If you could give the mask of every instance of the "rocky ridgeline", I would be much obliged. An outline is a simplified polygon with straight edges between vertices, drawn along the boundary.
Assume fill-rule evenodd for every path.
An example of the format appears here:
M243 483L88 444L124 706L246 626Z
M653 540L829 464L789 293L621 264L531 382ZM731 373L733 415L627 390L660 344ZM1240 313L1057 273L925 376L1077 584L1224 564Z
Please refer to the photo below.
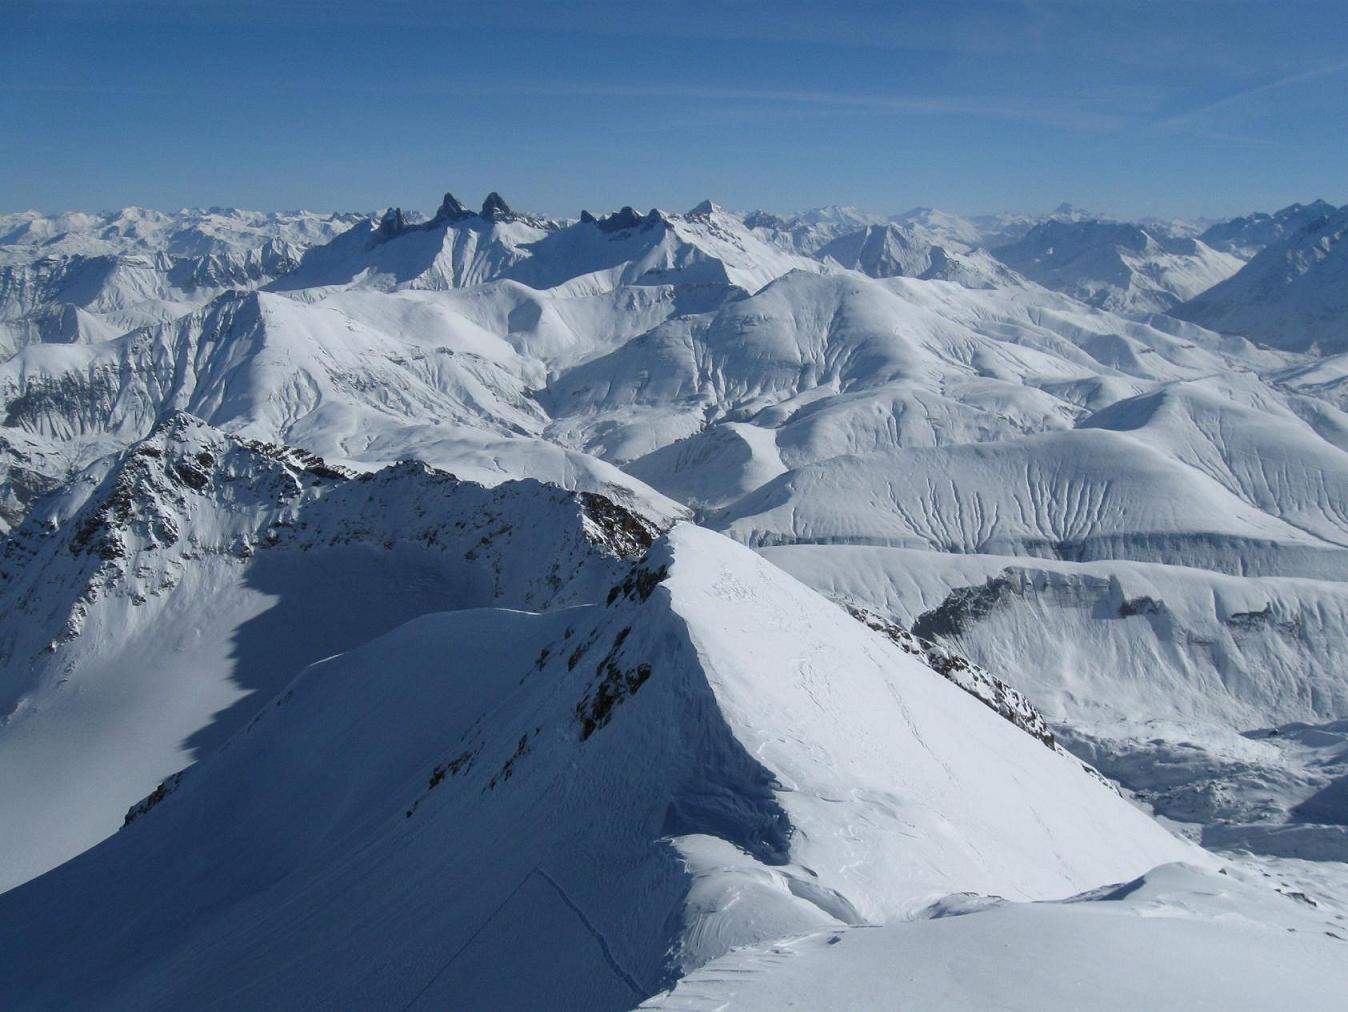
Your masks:
M531 480L512 482L490 489L413 460L359 475L300 449L233 437L183 413L164 418L146 438L123 453L105 473L87 471L36 509L0 548L0 595L15 612L30 615L31 625L50 628L40 639L52 649L80 634L90 608L102 595L126 595L137 604L175 590L186 566L211 557L242 562L267 549L311 550L355 545L428 553L467 572L463 579L483 594L483 605L497 600L531 610L598 598L659 536L660 526L598 494L573 492Z
M959 655L860 608L848 605L847 611L869 628L881 633L906 652L920 658L935 671L1050 748L1061 751L1048 722L1021 692Z

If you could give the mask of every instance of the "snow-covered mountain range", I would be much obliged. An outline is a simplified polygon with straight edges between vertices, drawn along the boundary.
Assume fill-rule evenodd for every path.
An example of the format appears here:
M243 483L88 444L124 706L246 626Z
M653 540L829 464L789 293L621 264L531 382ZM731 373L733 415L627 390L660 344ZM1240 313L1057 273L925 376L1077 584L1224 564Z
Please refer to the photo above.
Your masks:
M1240 272L1175 309L1175 315L1221 331L1247 334L1273 347L1301 350L1313 349L1325 354L1348 352L1348 218L1348 207L1335 209L1318 201L1292 222L1280 236L1260 250Z
M1092 987L1133 1008L1221 969L1234 997L1302 990L1302 1007L1327 1007L1348 955L1348 392L1343 211L1321 201L1208 226L1107 221L1065 206L1046 216L961 217L923 208L887 217L838 206L795 215L622 209L563 220L519 212L493 192L476 211L447 193L434 213L124 212L0 217L0 891L0 979L13 1007L775 1008L800 993L811 1007L870 1007L879 993L949 1007L987 1007L997 977L917 974L942 952L970 952L1041 934L1100 952L1143 951L1142 919L1162 916L1168 940L1124 981L1104 962L1070 986L1042 965L1018 979L1048 1007L1069 1007ZM1169 981L1164 949L1184 953L1191 981Z

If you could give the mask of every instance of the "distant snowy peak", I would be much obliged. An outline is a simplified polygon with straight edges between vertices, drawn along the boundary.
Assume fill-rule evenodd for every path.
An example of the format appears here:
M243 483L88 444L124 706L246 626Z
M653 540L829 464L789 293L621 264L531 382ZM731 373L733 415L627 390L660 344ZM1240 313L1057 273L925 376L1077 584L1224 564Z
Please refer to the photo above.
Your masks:
M820 259L832 259L842 266L862 272L872 277L922 277L931 267L934 247L917 239L912 233L893 224L872 225L834 240L820 249L817 254Z
M1264 248L1284 240L1312 223L1332 216L1337 210L1333 205L1321 199L1317 199L1307 204L1295 203L1271 213L1259 212L1215 224L1203 231L1199 237L1207 244L1216 249L1234 254L1248 260Z
M815 256L829 243L871 228L895 225L919 243L937 246L955 254L1007 245L1023 238L1035 227L1051 222L1073 223L1095 221L1117 222L1112 219L1063 203L1047 214L1004 213L964 216L929 207L915 207L901 213L886 215L836 205L790 215L778 215L759 209L740 216L745 226L782 248ZM1194 235L1200 230L1184 222L1152 222L1147 226L1162 236Z
M1000 261L1032 280L1100 308L1127 313L1163 312L1234 274L1243 265L1238 257L1211 249L1200 240L1170 235L1158 227L1097 220L1065 220L1055 218L1037 225L1016 242L992 250Z
M1260 251L1240 272L1171 311L1173 315L1219 331L1244 335L1276 348L1298 351L1314 350L1326 354L1348 351L1348 237L1348 205L1325 215L1316 210L1306 224Z
M1014 272L982 250L952 252L927 240L921 234L895 224L868 226L860 231L839 237L818 250L816 256L824 262L832 261L843 267L861 272L875 278L898 277L953 281L969 288L988 289L1024 283Z
M887 217L882 214L861 210L855 207L839 205L831 205L812 209L793 215L790 220L794 223L810 226L828 226L853 230L869 225L886 223Z
M299 264L304 248L281 238L271 238L248 250L176 257L166 253L70 254L44 256L26 263L0 264L0 353L10 354L28 344L43 342L86 343L105 340L141 326L162 322L194 310L225 291L256 288L288 273Z
M485 198L479 211L474 214L451 193L446 192L438 209L431 218L423 222L416 222L400 208L389 208L380 219L377 233L378 239L387 240L412 229L431 230L450 224L463 222L474 218L493 223L519 222L545 230L557 227L555 223L547 219L515 212L498 193L493 191Z
M890 221L905 228L927 241L954 251L970 250L985 244L984 237L979 227L970 219L936 209L925 207L917 207L891 217Z

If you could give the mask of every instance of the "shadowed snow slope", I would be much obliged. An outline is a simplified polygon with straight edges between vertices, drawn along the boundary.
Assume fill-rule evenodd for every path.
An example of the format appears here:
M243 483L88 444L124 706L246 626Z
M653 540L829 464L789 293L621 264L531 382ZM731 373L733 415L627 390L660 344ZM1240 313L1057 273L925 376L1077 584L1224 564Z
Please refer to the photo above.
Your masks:
M0 974L17 1004L179 1009L217 1002L233 1005L626 1008L729 949L805 932L912 915L955 890L1046 900L1133 876L1161 861L1203 858L1113 793L1079 764L1003 719L894 644L745 549L711 533L680 524L598 605L533 614L493 609L424 616L348 653L313 666L216 752L146 800L123 832L64 866L0 897Z
M352 479L301 452L236 440L185 415L170 418L102 473L95 468L43 503L0 551L0 611L12 618L0 636L0 770L0 887L13 885L72 856L115 830L128 806L162 779L227 738L305 665L364 641L424 612L495 604L532 609L595 600L651 542L656 525L602 498L523 480L487 489L413 462Z
M1242 334L1275 347L1298 350L1315 349L1323 353L1348 352L1348 238L1348 206L1320 215L1279 241L1263 249L1235 275L1171 310L1174 315L1220 331Z

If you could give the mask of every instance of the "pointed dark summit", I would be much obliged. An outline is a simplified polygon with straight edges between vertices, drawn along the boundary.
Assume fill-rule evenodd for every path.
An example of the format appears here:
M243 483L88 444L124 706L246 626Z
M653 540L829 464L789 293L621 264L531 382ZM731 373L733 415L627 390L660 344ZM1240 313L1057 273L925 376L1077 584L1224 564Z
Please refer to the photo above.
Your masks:
M379 237L386 240L395 237L407 229L406 220L401 208L390 208L381 219L377 230Z
M480 214L485 219L492 221L499 221L511 217L513 213L510 207L499 194L493 191L484 200Z
M455 221L468 216L472 213L450 193L446 192L439 208L429 224L434 225L449 221Z
M619 211L605 217L599 221L600 229L611 232L635 227L641 223L642 218L630 205L624 207Z

